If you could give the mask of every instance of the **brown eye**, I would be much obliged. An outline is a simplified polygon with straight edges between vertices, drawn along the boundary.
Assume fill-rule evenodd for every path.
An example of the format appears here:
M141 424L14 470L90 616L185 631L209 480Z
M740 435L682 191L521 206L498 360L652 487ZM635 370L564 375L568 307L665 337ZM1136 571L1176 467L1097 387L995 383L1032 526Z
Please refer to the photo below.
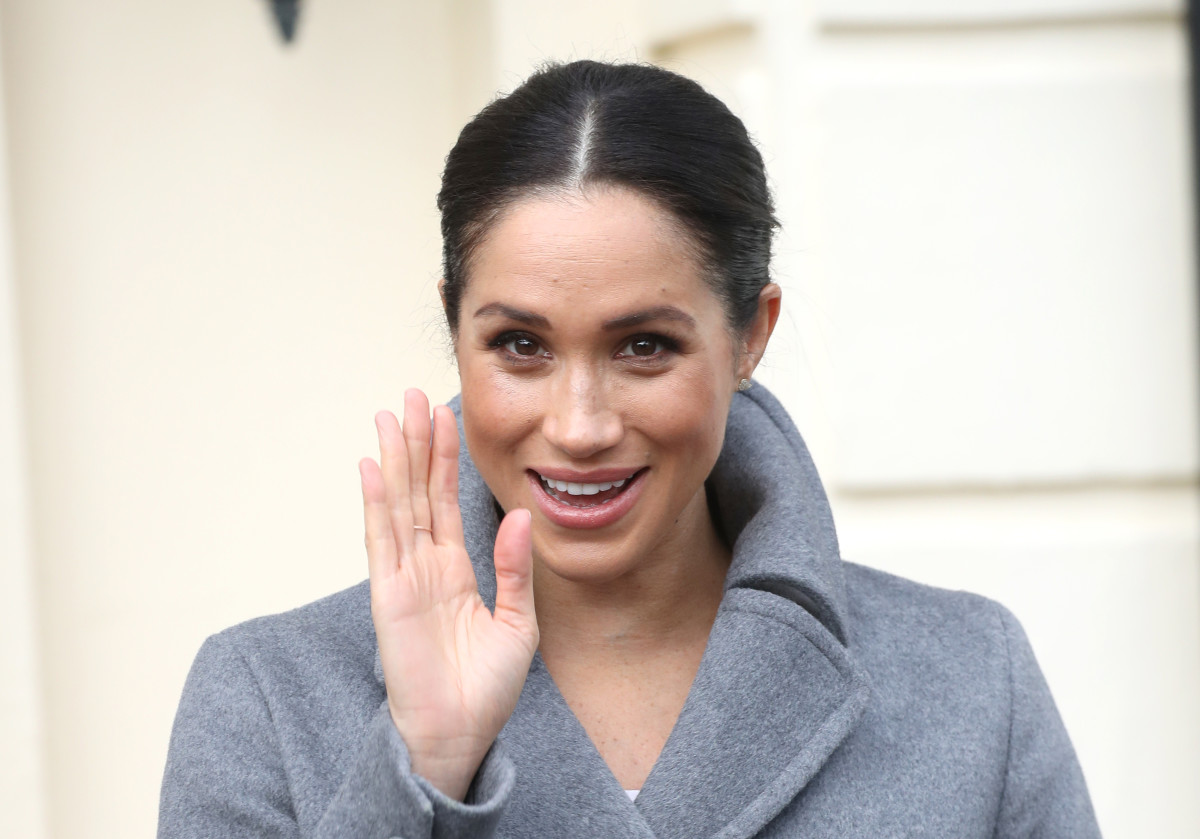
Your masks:
M638 357L649 357L654 355L662 349L662 342L651 336L639 336L630 340L623 350L623 354Z
M515 355L530 357L538 354L540 349L539 345L531 338L527 336L517 336L508 341L506 348Z

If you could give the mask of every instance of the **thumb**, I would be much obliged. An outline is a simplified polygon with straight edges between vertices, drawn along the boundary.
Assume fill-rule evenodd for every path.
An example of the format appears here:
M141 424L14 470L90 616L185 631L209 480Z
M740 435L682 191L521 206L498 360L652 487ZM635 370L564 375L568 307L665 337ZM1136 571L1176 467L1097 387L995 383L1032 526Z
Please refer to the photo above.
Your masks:
M526 629L531 625L536 626L532 573L532 555L531 514L527 509L515 509L508 513L499 526L494 547L494 560L497 586L495 618L516 628Z

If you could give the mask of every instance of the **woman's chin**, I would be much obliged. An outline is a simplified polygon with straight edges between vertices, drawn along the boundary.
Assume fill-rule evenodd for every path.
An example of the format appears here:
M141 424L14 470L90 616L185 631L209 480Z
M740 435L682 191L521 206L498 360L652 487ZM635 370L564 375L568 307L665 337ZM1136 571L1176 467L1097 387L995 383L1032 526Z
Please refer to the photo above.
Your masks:
M548 543L537 539L535 534L534 554L535 564L535 573L547 574L566 582L585 585L603 585L613 582L635 570L636 563L627 551L592 541L580 540L565 544L559 540L552 540Z

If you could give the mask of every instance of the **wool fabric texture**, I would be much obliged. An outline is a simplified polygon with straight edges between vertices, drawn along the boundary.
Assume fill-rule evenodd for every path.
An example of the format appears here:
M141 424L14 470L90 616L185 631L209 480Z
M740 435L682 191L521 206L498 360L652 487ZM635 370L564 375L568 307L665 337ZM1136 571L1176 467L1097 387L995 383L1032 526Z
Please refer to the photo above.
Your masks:
M708 483L717 523L734 551L724 596L702 661L681 715L635 802L621 789L536 655L515 711L481 766L463 803L449 799L411 771L407 751L388 714L366 583L288 613L249 621L206 640L185 684L171 739L161 796L159 837L339 837L343 839L539 839L556 836L603 839L796 837L838 839L922 836L991 839L1100 836L1076 756L1028 642L1012 614L980 596L931 588L841 560L828 503L811 459L789 416L761 384L733 398L723 450ZM495 605L492 548L498 523L494 500L466 453L460 459L460 499L467 545L484 602Z

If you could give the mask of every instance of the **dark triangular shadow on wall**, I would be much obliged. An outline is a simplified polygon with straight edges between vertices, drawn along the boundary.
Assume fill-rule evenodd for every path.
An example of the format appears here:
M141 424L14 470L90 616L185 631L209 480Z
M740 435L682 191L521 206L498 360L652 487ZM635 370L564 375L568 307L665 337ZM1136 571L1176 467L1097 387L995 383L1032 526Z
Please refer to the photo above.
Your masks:
M285 42L290 44L294 41L300 10L300 0L269 0L274 18L281 36Z

